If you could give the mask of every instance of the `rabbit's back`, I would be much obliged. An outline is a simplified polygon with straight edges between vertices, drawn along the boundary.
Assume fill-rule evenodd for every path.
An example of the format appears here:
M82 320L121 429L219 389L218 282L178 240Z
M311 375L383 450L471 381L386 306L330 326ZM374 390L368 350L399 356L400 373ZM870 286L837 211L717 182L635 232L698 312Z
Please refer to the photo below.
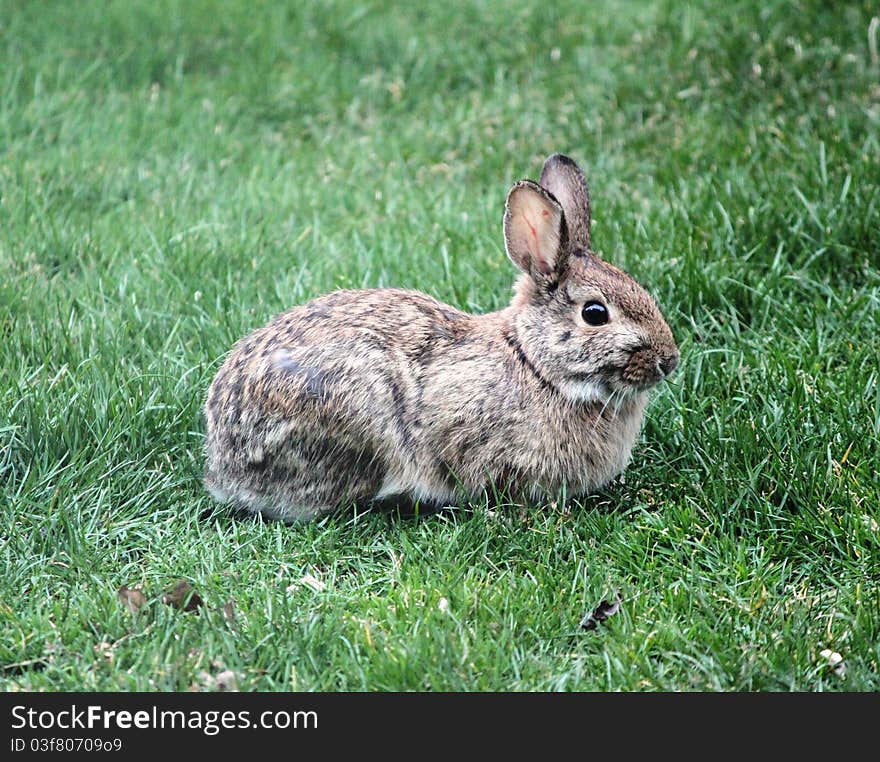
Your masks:
M283 313L236 344L212 381L206 402L207 436L207 485L217 497L248 509L287 519L308 518L343 501L371 498L380 493L387 474L408 472L417 448L417 413L422 384L421 374L436 350L466 334L471 317L418 292L393 289L338 291Z

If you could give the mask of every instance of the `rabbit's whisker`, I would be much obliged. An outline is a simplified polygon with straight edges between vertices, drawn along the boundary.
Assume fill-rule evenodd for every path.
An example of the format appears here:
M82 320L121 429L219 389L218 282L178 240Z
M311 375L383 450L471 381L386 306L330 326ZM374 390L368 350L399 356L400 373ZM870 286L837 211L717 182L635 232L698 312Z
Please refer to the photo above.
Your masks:
M607 399L600 411L596 419L593 429L592 433L595 433L599 425L602 420L603 414L618 393L618 389L614 389Z

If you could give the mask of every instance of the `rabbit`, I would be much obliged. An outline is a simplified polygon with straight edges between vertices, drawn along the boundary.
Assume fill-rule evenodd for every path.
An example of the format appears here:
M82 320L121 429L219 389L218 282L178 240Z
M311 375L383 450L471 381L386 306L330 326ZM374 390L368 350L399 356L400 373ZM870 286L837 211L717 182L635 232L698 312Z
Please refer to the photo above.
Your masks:
M649 390L677 368L680 351L654 299L626 273L599 258L591 248L590 196L583 172L572 159L556 153L545 161L539 181L518 180L507 195L502 224L506 253L520 271L510 306L489 314L471 315L417 291L392 288L336 291L285 312L236 343L210 385L206 402L206 487L220 502L287 522L307 521L349 504L389 500L438 507L463 497L480 495L492 484L532 500L554 495L581 496L602 487L626 468L642 424Z

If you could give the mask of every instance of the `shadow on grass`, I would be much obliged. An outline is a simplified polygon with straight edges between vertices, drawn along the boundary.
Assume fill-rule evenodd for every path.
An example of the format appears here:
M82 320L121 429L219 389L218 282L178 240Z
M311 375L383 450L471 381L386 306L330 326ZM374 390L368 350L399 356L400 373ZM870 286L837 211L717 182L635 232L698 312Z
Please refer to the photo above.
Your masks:
M620 491L620 484L616 482L601 490L579 498L567 498L562 494L542 502L523 498L491 486L478 497L462 497L453 502L432 502L414 501L404 496L392 496L378 500L364 500L345 504L333 511L305 522L287 521L267 517L232 504L219 503L212 500L199 512L199 521L209 523L219 521L224 524L235 521L261 524L278 522L290 527L319 523L329 520L351 523L364 516L385 518L387 526L398 524L416 524L424 520L439 518L469 517L488 511L527 513L533 511L562 510L567 512L582 511L598 511L603 513L624 515L632 509L632 505Z

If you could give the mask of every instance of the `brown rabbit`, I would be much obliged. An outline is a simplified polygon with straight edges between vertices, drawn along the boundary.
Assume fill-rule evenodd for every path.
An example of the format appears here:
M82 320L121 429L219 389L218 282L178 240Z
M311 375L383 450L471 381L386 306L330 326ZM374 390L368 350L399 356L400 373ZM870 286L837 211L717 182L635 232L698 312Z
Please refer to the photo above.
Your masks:
M671 332L652 297L625 273L600 259L591 249L589 192L582 171L571 159L557 153L545 162L539 183L518 181L508 193L503 224L507 255L522 270L511 305L498 313L470 315L419 292L396 289L340 290L289 310L237 343L213 380L207 396L207 487L218 500L288 521L307 520L351 502L387 499L443 505L461 495L475 495L491 484L534 498L555 494L564 486L569 496L583 495L605 484L626 467L642 423L648 390L676 368L680 356Z

